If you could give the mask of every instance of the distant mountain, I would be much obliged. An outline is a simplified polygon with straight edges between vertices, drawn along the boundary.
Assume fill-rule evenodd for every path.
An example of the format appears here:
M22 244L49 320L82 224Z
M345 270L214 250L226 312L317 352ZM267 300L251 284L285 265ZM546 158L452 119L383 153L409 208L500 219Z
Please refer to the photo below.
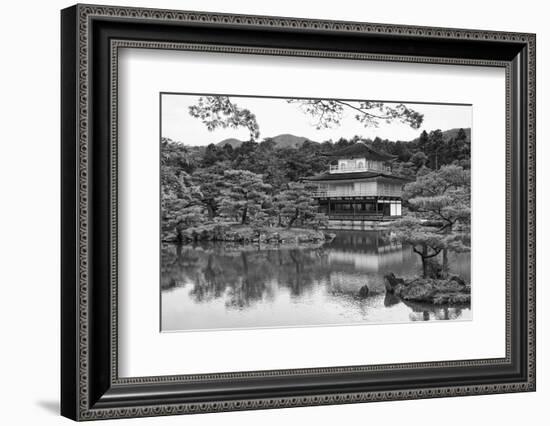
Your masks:
M275 142L275 147L280 149L285 148L298 148L302 146L304 142L309 140L308 138L289 134L282 134L269 138ZM229 144L234 149L240 146L244 142L235 138L228 138L217 143L216 146L222 147ZM442 132L445 142L457 136L460 129L458 128L452 128L454 129L449 129ZM471 128L464 128L465 134L466 132L467 142L471 140ZM408 143L414 143L418 142L419 138L415 138ZM314 143L319 143L314 141L310 141Z
M297 148L301 147L304 142L310 140L305 137L297 136L290 134L281 134L270 138L265 138L271 140L275 142L275 147L280 149L285 148ZM221 141L215 145L222 147L228 144L232 146L232 148L236 148L241 145L243 141L233 138L229 138Z
M222 147L226 145L230 145L232 148L236 148L240 146L240 145L244 142L235 138L230 138L223 140L215 145Z
M454 128L442 132L445 140L449 140L456 137L460 129L461 128ZM464 131L466 135L466 138L469 142L471 139L471 129L469 128L463 128Z
M307 138L290 134L282 134L271 138L276 144L276 148L297 148L301 147L304 142L310 140ZM315 143L317 142L311 141Z

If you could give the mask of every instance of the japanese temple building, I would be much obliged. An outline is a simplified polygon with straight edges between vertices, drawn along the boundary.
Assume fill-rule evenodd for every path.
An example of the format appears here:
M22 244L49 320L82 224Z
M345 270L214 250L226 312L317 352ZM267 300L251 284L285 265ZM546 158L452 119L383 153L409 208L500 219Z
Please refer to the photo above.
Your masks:
M328 215L331 222L338 221L345 221L352 224L367 221L390 221L401 217L402 211L402 189L409 179L392 174L392 164L396 157L382 152L377 151L365 143L359 142L344 148L324 155L331 156L330 168L327 172L304 179L317 186L313 195L319 200L320 211Z

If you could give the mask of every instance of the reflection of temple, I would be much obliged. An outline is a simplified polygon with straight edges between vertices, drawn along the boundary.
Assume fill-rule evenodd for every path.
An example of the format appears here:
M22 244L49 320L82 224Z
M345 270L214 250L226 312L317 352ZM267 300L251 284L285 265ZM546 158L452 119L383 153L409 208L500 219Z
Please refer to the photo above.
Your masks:
M395 156L377 151L365 143L360 142L328 154L334 161L327 172L306 179L317 186L314 196L318 199L321 212L327 214L332 225L364 226L366 222L377 222L391 220L401 217L402 211L401 207L402 187L408 180L392 173L392 166Z
M331 242L328 257L330 263L340 263L351 264L355 269L360 271L381 273L393 271L409 261L413 257L409 249L405 250L400 242L394 241L389 233L384 235L380 233L362 233L342 232Z
M418 264L418 260L409 248L405 247L399 242L393 240L390 233L372 232L358 232L342 231L336 237L328 246L329 250L327 256L328 266L331 271L330 276L331 286L342 291L349 290L357 290L366 284L371 291L383 291L383 275L390 272L404 272L416 268Z
M332 251L328 257L330 263L336 262L353 264L354 269L369 272L382 272L388 269L389 267L403 262L404 253L400 244L396 244L393 246L383 248L377 253L364 253L337 251Z

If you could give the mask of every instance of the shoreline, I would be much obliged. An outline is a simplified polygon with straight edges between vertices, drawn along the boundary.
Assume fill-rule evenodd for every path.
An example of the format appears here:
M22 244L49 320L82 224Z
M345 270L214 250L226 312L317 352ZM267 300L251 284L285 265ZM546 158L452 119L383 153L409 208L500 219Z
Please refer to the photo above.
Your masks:
M278 246L284 244L294 244L296 245L314 243L323 243L332 241L336 235L327 229L272 227L267 227L257 228L249 225L233 224L211 224L194 228L189 228L182 232L179 236L173 235L164 235L161 241L164 244L182 244L212 242L237 243L251 244L252 243Z

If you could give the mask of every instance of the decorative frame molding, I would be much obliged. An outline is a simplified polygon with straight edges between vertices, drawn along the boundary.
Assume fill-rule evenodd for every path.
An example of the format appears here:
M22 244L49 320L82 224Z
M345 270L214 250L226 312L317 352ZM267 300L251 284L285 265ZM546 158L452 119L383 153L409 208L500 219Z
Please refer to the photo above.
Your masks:
M62 11L62 124L63 203L62 222L62 415L80 420L316 405L527 391L535 390L535 36L531 34L301 19L83 5L77 5ZM338 367L182 376L119 378L117 371L117 127L118 49L124 47L227 52L245 54L290 55L361 60L374 60L502 67L506 69L506 200L507 204L506 223L506 358L425 363ZM274 392L271 397L259 398L229 395L207 400L188 398L170 399L163 395L162 387L199 383L211 387L235 379L252 381L313 376L323 382L330 381L331 376L353 375L419 369L446 371L491 366L517 371L514 379L458 385L451 384L411 388L402 386L387 390L363 388L351 391L323 392L321 387L315 392ZM163 28L222 28L235 33L242 30L271 31L293 35L313 32L327 36L372 37L374 50L370 52L275 46L265 47L170 39L170 33L160 34L158 41L134 38L134 33L125 33L124 24L132 22L155 34ZM460 52L461 43L480 46L480 54L473 52L470 57L384 53L384 40L425 44L424 52L435 51L431 43L451 43ZM98 158L109 179L97 177L100 173L91 167L91 156L96 168ZM101 264L99 246L108 251L108 265ZM517 265L511 261L515 250L522 255ZM135 396L138 385L141 393L151 393L149 398ZM107 199L100 195L99 188L109 188ZM109 237L96 233L105 227ZM99 115L110 123L99 124ZM93 143L103 137L108 143ZM98 310L97 303L110 308ZM519 202L520 212L512 211ZM495 50L490 56L488 46Z

